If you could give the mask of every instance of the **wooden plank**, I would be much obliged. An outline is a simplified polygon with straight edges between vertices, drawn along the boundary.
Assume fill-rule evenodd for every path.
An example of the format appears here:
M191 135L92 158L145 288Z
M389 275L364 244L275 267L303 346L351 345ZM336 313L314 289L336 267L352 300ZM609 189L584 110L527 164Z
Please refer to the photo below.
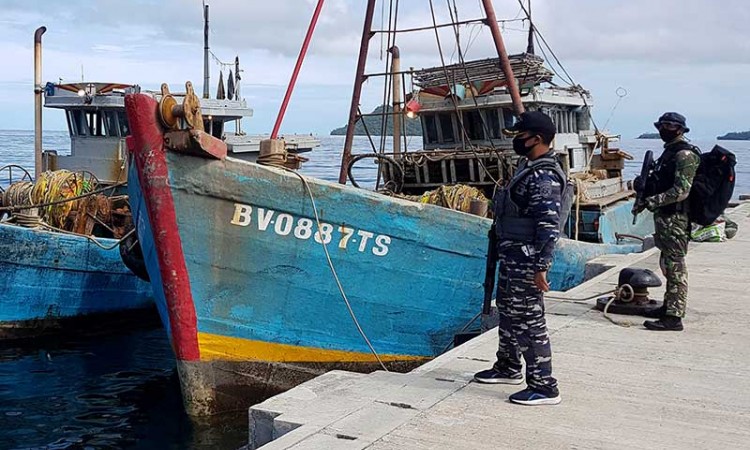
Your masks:
M581 186L586 199L589 200L597 199L616 194L622 190L622 178L618 177L592 182L582 182Z
M583 208L583 206L594 206L601 207L609 205L621 200L628 198L635 195L635 192L631 190L627 190L625 191L619 192L611 195L599 198L588 200L581 200L580 204Z

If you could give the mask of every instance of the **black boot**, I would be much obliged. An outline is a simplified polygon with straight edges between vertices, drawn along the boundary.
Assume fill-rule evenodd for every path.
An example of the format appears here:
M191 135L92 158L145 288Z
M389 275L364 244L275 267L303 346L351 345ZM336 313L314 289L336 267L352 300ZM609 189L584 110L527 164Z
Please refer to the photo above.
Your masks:
M659 319L660 319L666 316L666 304L662 304L662 306L658 308L647 310L641 315L648 318Z
M665 315L664 317L658 320L654 321L645 321L644 324L645 328L656 331L682 331L683 327L682 322L680 317Z

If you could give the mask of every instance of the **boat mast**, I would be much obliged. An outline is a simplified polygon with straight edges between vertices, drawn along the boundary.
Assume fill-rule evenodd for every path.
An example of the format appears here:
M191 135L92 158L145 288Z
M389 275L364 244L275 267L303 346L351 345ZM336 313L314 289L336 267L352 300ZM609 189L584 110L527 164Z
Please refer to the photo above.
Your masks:
M271 139L277 139L279 130L285 114L287 107L295 86L297 78L300 72L307 51L325 0L318 0L317 4L315 9L305 37L295 66L289 83L271 134Z
M204 75L203 98L210 99L209 88L210 81L209 68L209 5L204 4Z
M369 43L374 34L371 30L376 0L368 0L362 34L358 61L353 89L346 135L340 168L339 179L339 184L346 184L347 174L347 167L351 159L352 146L363 81L369 47Z
M399 48L395 45L388 50L392 55L392 91L393 89L392 98L393 126L393 150L394 154L400 154L401 124L401 119L400 96L401 92L400 55Z
M500 61L501 70L504 74L507 81L509 91L516 116L520 116L525 110L522 102L518 88L504 44L492 3L492 0L481 0L486 14L486 22L490 29Z
M534 39L534 29L532 20L531 15L531 0L528 0L528 13L529 25L528 40L526 53L534 55L535 53L533 37Z
M35 178L38 179L43 171L42 164L42 96L43 91L42 82L42 43L42 36L46 31L46 27L42 26L35 31L34 38L34 85L35 107Z
M240 78L241 80L240 73L239 58L240 57L236 56L235 61L235 71L234 75L235 79L234 81L235 85L235 100L240 101L242 100L240 96ZM242 119L240 118L236 120L235 131L236 135L242 135L243 133L241 127Z

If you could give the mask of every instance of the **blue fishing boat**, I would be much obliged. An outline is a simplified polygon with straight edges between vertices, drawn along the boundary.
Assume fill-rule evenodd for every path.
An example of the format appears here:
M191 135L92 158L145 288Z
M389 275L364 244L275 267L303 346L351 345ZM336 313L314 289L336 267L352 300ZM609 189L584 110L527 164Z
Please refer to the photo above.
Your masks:
M55 151L42 152L42 105L44 97L52 97L54 91L41 85L41 40L46 28L42 27L35 32L35 167L33 174L13 164L0 167L0 316L0 340L37 338L60 332L104 331L115 325L130 326L154 321L155 311L150 284L132 273L121 259L120 242L132 236L133 227L126 198L122 194L125 177L124 135L128 131L118 116L106 108L106 102L113 96L123 97L128 86L113 84L98 85L101 96L95 100L91 89L78 96L78 88L60 84L58 88L72 90L76 101L65 105L52 102L46 106L65 109L71 136L71 155L58 157Z
M88 237L30 228L0 222L0 286L4 286L0 298L0 340L43 337L64 330L100 327L106 322L110 325L140 325L147 321L153 308L152 290L148 283L137 278L122 262L117 239L98 239L94 241Z
M556 148L570 173L579 172L576 211L568 226L569 239L561 239L549 276L554 289L566 289L583 280L585 262L600 254L640 252L641 241L622 241L624 234L643 236L649 233L647 216L631 223L632 194L620 174L625 153L610 147L608 137L573 124L574 114L588 114L589 94L575 89L541 90L538 79L528 82L522 103L513 78L531 71L527 63L511 68L503 49L490 71L478 72L494 85L483 92L469 79L463 79L466 98L454 85L438 95L439 86L425 86L423 97L397 98L383 113L397 122L419 109L425 135L425 147L416 151L398 150L403 135L396 129L392 151L363 155L351 155L354 124L363 117L358 111L375 1L369 0L340 179L345 182L353 164L365 157L377 159L383 187L376 192L304 176L289 168L283 141L273 137L262 143L257 164L228 157L225 144L204 132L197 98L188 82L182 106L167 95L128 94L125 101L131 132L127 142L131 157L128 190L144 262L155 292L157 306L175 352L186 410L196 417L249 406L252 401L282 391L333 368L363 371L378 369L407 370L447 350L457 334L473 326L482 311L489 227L487 199L495 185L510 176L514 161L508 139L486 130L499 129L515 112L504 115L504 104L517 108L557 108L556 122L560 130ZM490 2L483 4L496 42L502 44ZM387 85L400 94L392 82L404 74L392 63ZM596 155L600 165L593 173L590 169ZM452 109L443 111L443 102L451 102Z
M35 171L30 171L13 164L0 167L0 288L0 340L40 337L59 332L104 330L113 325L125 327L146 322L158 324L151 290L145 270L133 258L132 222L124 185L128 169L125 139L129 131L124 105L124 95L141 91L140 85L96 82L52 83L42 84L42 36L47 28L41 27L35 32ZM209 133L225 140L233 156L253 161L258 155L260 136L248 136L242 131L241 120L253 114L240 92L239 61L236 57L226 93L215 98L204 99L201 106ZM42 148L42 106L65 113L70 139L70 154ZM319 144L310 136L293 135L287 148L294 153L307 152ZM50 202L59 206L38 207ZM219 94L225 86L220 80Z

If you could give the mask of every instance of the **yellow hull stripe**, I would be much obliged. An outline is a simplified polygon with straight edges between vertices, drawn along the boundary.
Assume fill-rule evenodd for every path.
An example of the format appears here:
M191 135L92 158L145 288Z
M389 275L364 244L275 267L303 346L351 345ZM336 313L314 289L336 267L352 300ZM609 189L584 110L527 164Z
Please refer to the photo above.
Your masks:
M200 351L200 359L204 361L217 360L253 360L274 362L375 362L374 354L367 352L353 352L291 345L223 336L207 333L197 332ZM378 354L383 361L413 361L426 360L431 358L425 357L402 355Z

